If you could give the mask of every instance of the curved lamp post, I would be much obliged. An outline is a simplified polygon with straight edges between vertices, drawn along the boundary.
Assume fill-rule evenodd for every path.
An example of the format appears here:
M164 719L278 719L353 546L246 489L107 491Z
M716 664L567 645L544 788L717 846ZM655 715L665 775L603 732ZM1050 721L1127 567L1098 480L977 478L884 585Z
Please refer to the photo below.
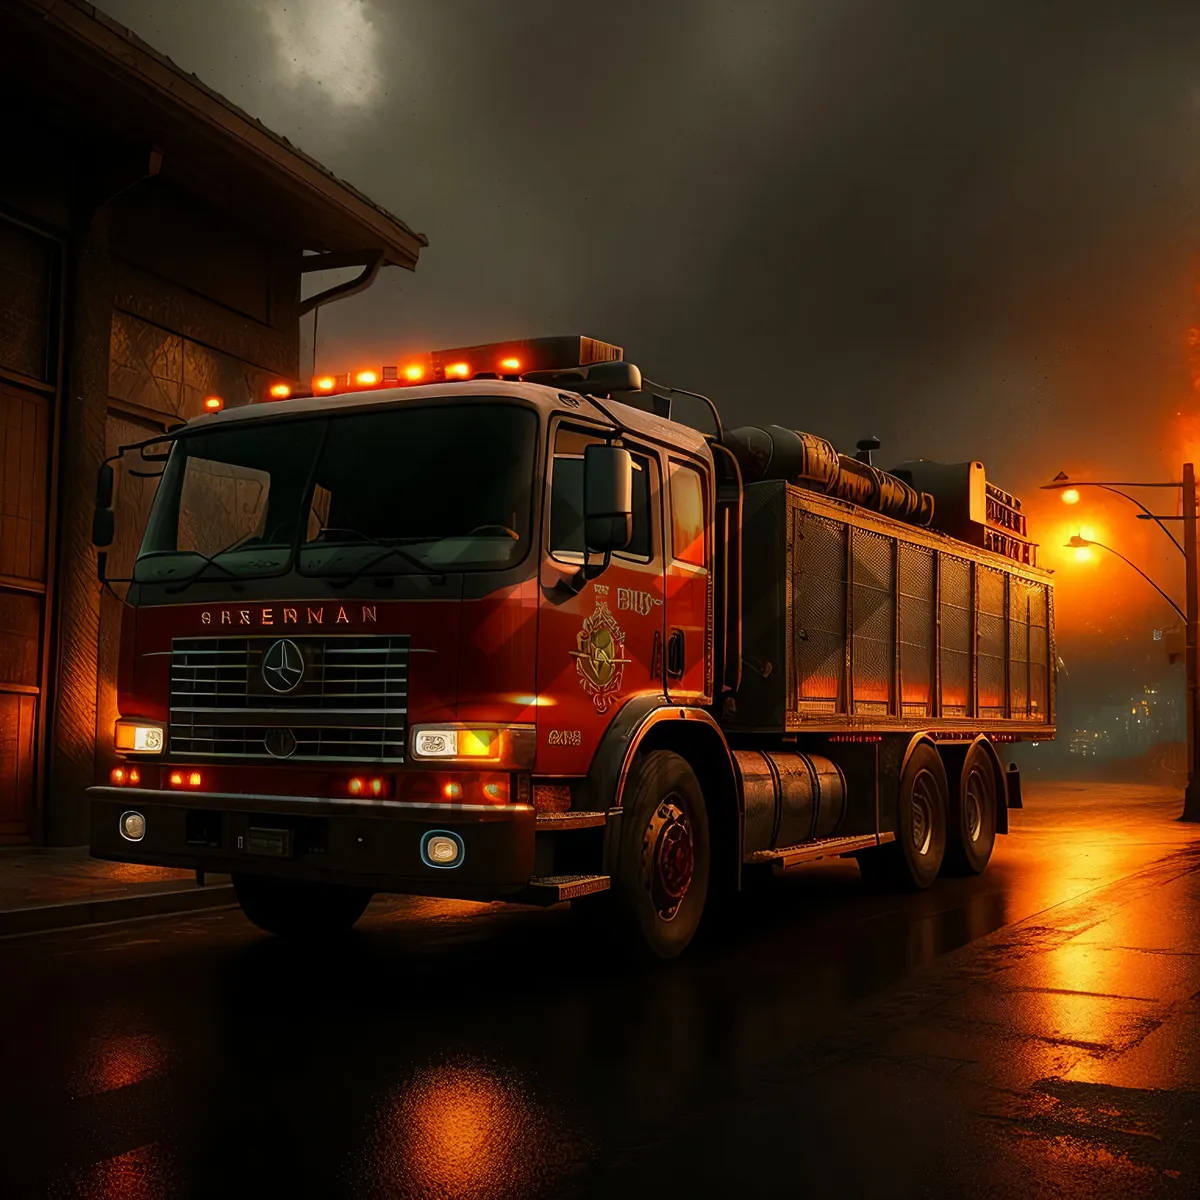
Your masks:
M1064 548L1079 549L1096 548L1104 550L1120 559L1144 579L1170 606L1181 619L1186 621L1186 615L1176 602L1148 575L1122 554L1111 547L1090 539L1086 539L1079 535L1074 535Z
M1042 489L1062 491L1064 502L1073 503L1079 501L1079 488L1094 487L1119 495L1141 510L1140 518L1154 520L1185 558L1185 611L1181 609L1149 576L1117 551L1077 535L1068 544L1069 548L1097 547L1114 554L1132 568L1158 592L1184 620L1186 633L1186 680L1187 762L1188 776L1182 820L1200 823L1200 674L1200 594L1198 588L1197 506L1195 471L1193 463L1184 463L1181 483L1152 482L1074 481L1062 472ZM1123 488L1171 488L1182 492L1182 516L1155 515L1139 500L1125 492ZM1164 522L1181 520L1183 524L1183 543L1176 539Z

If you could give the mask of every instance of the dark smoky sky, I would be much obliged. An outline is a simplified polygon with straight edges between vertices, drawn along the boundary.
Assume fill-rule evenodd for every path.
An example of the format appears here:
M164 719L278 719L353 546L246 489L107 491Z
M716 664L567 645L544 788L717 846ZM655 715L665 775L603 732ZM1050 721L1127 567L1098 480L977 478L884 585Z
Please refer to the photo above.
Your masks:
M1200 3L996 0L605 0L277 0L105 0L104 10L431 238L415 275L393 269L369 292L322 313L316 362L322 370L395 360L408 350L573 331L618 342L649 376L715 396L730 425L770 420L827 434L844 450L868 433L884 440L883 465L910 457L983 459L998 482L1027 497L1057 470L1164 477L1184 454L1180 432L1197 406L1189 375L1185 331L1200 320ZM1152 601L1107 563L1071 596L1060 586L1060 619L1087 611L1089 590L1130 591L1119 619L1163 623ZM1100 510L1101 527L1168 582L1175 567L1136 521ZM1061 529L1045 526L1041 541L1062 544Z

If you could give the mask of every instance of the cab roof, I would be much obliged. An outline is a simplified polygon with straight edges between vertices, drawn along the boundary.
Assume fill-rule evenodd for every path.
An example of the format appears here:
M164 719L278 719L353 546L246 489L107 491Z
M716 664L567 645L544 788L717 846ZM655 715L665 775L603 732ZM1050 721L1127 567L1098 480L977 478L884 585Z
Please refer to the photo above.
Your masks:
M210 428L251 420L258 422L392 408L423 401L450 403L468 399L517 399L533 405L544 415L576 415L610 426L614 419L629 431L704 458L712 457L704 435L691 427L661 418L638 407L611 400L564 392L539 384L492 379L375 389L332 396L317 396L251 404L203 415L187 422L188 431Z

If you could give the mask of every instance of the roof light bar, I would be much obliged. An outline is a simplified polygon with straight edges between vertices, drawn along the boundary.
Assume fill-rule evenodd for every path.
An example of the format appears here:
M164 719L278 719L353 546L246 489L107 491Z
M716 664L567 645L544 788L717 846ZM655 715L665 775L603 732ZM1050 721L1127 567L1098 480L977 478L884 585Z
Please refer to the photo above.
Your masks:
M583 336L564 336L504 342L448 349L410 357L400 365L364 367L348 374L325 373L312 376L312 395L333 395L370 389L489 378L514 380L532 373L574 369L599 363L624 361L621 347Z

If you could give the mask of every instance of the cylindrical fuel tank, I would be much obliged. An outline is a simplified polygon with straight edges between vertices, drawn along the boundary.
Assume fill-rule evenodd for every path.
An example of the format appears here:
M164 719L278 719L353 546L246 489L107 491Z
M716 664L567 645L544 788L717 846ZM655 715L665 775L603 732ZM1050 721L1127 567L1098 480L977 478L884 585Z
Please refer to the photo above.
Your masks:
M846 789L844 776L835 763L825 757L792 752L736 750L734 756L742 782L745 816L743 849L747 854L762 850L788 847L819 838L834 836L845 812Z
M744 427L724 433L724 443L737 459L746 482L768 479L781 479L810 486L819 491L827 491L836 479L839 468L837 451L830 442L817 436L773 425L765 427Z
M810 488L910 523L928 526L933 518L933 497L919 492L902 480L872 465L838 453L830 442L815 435L774 425L765 427L744 427L724 433L724 444L734 454L746 482L779 479Z

